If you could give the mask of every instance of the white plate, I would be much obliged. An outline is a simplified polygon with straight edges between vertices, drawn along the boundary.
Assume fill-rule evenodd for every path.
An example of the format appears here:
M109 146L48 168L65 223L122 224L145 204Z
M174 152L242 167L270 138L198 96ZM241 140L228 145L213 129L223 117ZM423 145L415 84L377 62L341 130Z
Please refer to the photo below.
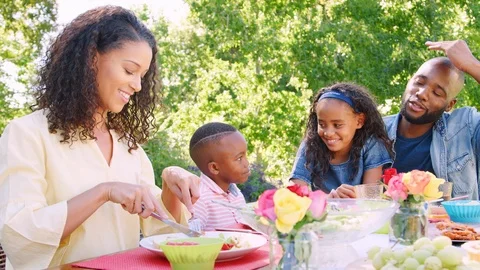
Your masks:
M254 251L265 244L267 242L266 238L262 236L257 234L236 232L205 232L205 237L219 237L219 234L223 234L225 238L236 236L240 238L243 243L248 242L249 247L229 250L224 251L220 251L220 252L216 260L217 262L234 260L240 258L249 253ZM179 233L156 235L144 238L140 242L140 246L160 255L160 256L165 257L163 252L156 243L160 243L164 241L178 239L189 238L184 235L185 234Z
M235 232L248 233L259 234L263 234L262 232L258 232L250 229L232 228L215 228L215 231L222 232Z

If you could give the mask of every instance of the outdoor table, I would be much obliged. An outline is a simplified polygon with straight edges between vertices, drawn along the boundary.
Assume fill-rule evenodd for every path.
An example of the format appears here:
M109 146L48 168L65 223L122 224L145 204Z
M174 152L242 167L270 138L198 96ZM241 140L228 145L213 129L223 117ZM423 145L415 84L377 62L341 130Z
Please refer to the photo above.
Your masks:
M376 246L385 247L393 245L389 242L388 235L384 234L371 234L355 242L351 243L351 246L356 254L349 254L351 260L367 257L367 252L371 247ZM140 254L137 256L159 256L141 247L138 248L124 251L113 254L114 255L127 255L128 253L132 254L134 252ZM76 263L67 264L51 268L48 270L63 270L76 269L74 270L83 269L93 269L91 268L85 268L74 266ZM222 262L221 269L239 269L239 265L233 261L228 262ZM260 248L268 252L268 242L266 245ZM338 256L343 259L343 263L346 263L345 258L346 260L345 254L340 254L344 256ZM264 266L256 269L268 269L268 265ZM97 258L81 261L86 262L97 259ZM167 260L159 257L159 261ZM241 257L240 261L245 261L246 258L242 259ZM345 250L345 252L350 252L353 250ZM142 269L141 266L135 269ZM219 266L214 269L220 269ZM231 268L228 266L231 264ZM147 270L148 268L142 268ZM243 268L244 270L247 268Z

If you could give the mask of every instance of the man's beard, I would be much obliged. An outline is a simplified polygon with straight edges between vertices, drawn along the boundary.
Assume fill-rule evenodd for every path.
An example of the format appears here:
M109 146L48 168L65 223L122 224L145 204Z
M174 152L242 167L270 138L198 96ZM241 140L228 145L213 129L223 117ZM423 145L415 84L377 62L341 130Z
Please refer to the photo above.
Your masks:
M424 114L419 117L416 118L411 115L406 111L406 107L408 103L408 99L407 101L403 101L401 105L401 109L400 113L409 123L419 125L427 124L436 122L442 115L445 111L446 110L446 106L436 111L431 112L427 109Z

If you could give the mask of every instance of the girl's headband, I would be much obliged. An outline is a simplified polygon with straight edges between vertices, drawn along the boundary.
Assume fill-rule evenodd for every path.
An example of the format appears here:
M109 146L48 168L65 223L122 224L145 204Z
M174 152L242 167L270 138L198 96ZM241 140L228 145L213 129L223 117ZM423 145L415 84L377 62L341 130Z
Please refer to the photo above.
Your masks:
M358 113L357 109L355 107L353 102L351 98L340 92L336 91L330 91L321 95L318 100L319 101L326 98L333 98L344 101L345 102L350 105L351 108L355 110L354 111Z

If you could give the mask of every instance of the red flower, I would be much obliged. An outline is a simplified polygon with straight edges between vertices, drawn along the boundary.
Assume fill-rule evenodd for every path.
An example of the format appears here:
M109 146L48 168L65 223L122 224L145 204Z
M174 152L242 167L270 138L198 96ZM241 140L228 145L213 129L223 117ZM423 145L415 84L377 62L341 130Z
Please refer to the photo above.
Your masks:
M383 180L386 185L388 185L389 181L393 176L397 175L397 170L394 168L390 168L385 170L384 169L384 173L382 177L383 177Z
M309 195L309 190L308 186L302 186L295 184L293 185L287 186L287 187L291 192L295 193L299 196L304 197L308 197Z

